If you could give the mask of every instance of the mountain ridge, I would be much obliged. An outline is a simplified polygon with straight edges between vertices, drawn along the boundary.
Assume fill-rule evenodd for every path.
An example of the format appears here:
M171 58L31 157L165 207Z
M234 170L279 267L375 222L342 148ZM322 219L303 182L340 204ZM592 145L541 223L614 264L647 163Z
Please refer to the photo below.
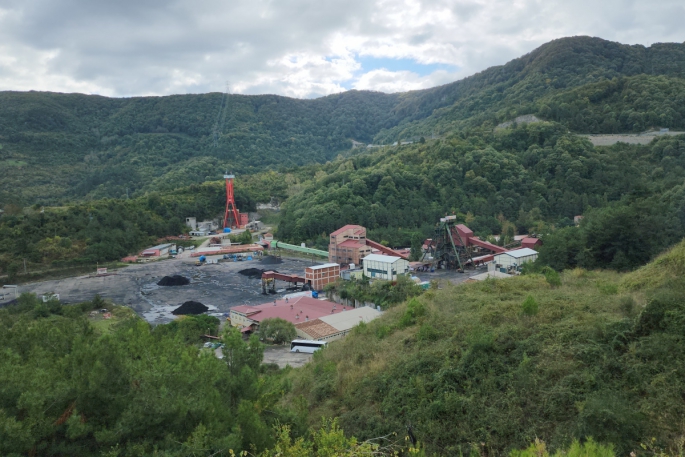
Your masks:
M351 147L351 139L367 143L390 144L402 138L417 138L434 133L444 134L469 127L493 127L518 115L535 114L546 120L557 120L571 128L580 125L551 112L546 119L544 99L600 81L641 76L681 79L685 76L685 44L625 45L591 37L569 37L552 41L503 65L492 67L458 81L428 89L394 94L354 90L309 100L273 95L228 95L219 93L121 98L112 98L96 95L6 91L0 93L0 171L9 177L0 186L0 204L54 204L83 199L119 197L157 190L169 190L216 178L227 168L241 174L327 162ZM606 129L634 128L641 123L617 121ZM679 126L683 117L679 114L673 118L673 126Z

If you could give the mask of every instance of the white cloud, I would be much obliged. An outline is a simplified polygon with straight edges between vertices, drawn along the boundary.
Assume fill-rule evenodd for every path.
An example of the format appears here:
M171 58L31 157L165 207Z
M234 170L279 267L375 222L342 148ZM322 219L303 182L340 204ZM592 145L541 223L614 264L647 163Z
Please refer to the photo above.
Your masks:
M119 0L115 2L83 0L0 0L0 89L93 92L117 96L222 91L227 80L236 93L274 93L296 97L310 97L339 92L349 87L387 91L403 91L449 82L519 56L552 39L564 36L585 34L627 43L683 42L685 35L679 20L685 16L685 4L680 0L661 0L658 5L646 0L565 1L561 0L333 0L231 0ZM378 58L409 59L421 64L446 64L460 69L450 74L441 69L425 77L410 71L389 71L381 68L361 69L356 55Z

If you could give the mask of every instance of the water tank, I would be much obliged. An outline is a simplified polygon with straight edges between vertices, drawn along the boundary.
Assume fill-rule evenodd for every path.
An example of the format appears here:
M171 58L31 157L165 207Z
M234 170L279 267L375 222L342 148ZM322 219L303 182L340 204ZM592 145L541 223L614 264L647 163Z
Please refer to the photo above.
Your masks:
M206 257L203 255L199 257L200 262L204 262L206 261Z
M223 229L223 233L231 233L231 229L227 227Z

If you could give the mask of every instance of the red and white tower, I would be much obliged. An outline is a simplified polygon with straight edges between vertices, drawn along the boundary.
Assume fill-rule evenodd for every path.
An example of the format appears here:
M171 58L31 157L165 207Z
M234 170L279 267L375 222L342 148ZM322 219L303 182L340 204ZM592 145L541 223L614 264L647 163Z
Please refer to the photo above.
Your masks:
M224 176L226 184L226 204L224 220L223 224L224 228L239 228L241 224L241 220L240 215L235 203L233 183L234 178L234 174L225 174Z

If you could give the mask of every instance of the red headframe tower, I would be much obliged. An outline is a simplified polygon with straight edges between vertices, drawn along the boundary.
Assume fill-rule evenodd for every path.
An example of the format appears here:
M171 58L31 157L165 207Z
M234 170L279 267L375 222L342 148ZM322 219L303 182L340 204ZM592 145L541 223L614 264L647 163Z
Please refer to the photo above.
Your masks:
M225 174L224 176L226 184L226 204L224 220L223 224L224 228L239 228L241 224L241 220L240 215L235 203L233 183L234 178L234 174Z

